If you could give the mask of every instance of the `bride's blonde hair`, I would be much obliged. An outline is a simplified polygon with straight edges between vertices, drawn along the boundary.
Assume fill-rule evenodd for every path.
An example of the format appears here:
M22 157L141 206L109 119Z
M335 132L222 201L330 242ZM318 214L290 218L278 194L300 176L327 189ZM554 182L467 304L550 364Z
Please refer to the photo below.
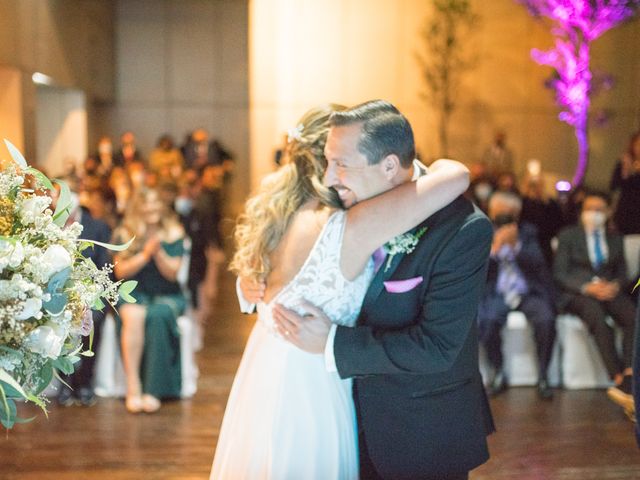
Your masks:
M298 125L287 146L285 164L278 170L264 179L257 193L246 202L244 213L239 217L235 231L236 252L230 264L230 270L239 276L260 280L265 279L271 270L269 255L278 245L294 215L303 204L312 199L317 199L321 204L339 208L340 203L335 191L324 186L323 179L327 164L324 154L324 149L329 128L329 117L335 111L345 110L342 106L331 104L310 109L299 121Z

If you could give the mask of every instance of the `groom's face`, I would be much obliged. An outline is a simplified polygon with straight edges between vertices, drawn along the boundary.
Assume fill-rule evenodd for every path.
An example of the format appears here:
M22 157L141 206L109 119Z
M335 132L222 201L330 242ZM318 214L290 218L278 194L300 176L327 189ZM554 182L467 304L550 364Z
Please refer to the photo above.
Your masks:
M385 175L380 164L370 165L365 155L358 150L358 146L361 133L361 124L352 124L351 125L339 126L330 128L324 152L328 163L324 181L325 185L332 187L336 190L345 208L349 208L358 202L374 196L391 188L393 185Z

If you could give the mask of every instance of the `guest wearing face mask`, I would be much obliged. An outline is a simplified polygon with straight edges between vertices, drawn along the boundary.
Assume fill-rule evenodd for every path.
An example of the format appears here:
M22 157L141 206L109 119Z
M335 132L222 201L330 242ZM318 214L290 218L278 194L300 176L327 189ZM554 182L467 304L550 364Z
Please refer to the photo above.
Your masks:
M475 203L483 212L487 213L489 200L494 190L494 186L490 178L486 165L482 163L476 163L469 166L471 179L469 187L465 195L468 199Z
M621 286L625 284L627 276L622 237L607 230L606 225L610 212L608 195L598 192L588 192L585 196L582 206L579 224L565 229L558 235L558 247L554 262L554 278L561 290L560 308L577 315L582 319L593 335L610 377L616 385L608 390L609 397L617 403L625 404L633 401L631 394L632 357L635 308L631 299ZM614 340L614 333L605 320L610 315L623 332L623 347L622 358L618 355Z
M480 340L486 351L488 359L496 373L487 391L492 397L507 389L508 381L503 370L502 340L501 332L511 311L522 311L533 329L538 359L538 396L543 399L550 399L553 395L547 380L547 372L550 362L555 336L555 319L556 315L550 270L546 263L537 238L537 231L534 225L519 221L522 209L522 199L512 192L496 192L490 197L488 214L494 225L494 233L485 288L479 303L477 316Z

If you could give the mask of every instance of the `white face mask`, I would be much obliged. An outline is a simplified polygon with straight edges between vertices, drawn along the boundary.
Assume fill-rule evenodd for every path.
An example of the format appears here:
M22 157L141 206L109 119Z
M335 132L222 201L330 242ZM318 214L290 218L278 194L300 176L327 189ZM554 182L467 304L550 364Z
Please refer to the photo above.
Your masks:
M583 224L586 228L591 230L603 228L605 224L607 219L606 214L603 212L587 210L582 212L581 216L581 220Z
M474 188L474 193L479 201L485 201L491 196L493 189L490 184L482 182L484 183L478 183Z

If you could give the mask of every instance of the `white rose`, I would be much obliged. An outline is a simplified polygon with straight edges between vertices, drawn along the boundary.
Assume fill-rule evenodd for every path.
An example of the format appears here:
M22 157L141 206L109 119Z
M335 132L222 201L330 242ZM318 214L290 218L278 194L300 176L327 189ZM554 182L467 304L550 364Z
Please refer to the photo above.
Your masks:
M42 265L44 266L44 276L47 280L54 274L72 265L72 261L71 256L65 248L59 245L52 245L47 248L41 258Z
M58 358L62 350L66 334L65 330L61 327L52 323L48 323L33 330L29 335L25 343L27 347L30 351L38 354L44 357L54 359Z
M21 243L17 242L15 244L11 242L0 240L0 273L8 266L12 268L18 267L24 259L24 249Z
M50 202L50 200L48 197L40 196L33 196L23 201L20 210L20 216L22 221L26 223L33 223L36 217L37 217L46 209Z
M42 303L41 299L37 298L29 298L22 304L23 310L16 317L16 319L21 320L26 320L32 317L34 317L38 319L42 317L42 313L41 311L42 307Z

